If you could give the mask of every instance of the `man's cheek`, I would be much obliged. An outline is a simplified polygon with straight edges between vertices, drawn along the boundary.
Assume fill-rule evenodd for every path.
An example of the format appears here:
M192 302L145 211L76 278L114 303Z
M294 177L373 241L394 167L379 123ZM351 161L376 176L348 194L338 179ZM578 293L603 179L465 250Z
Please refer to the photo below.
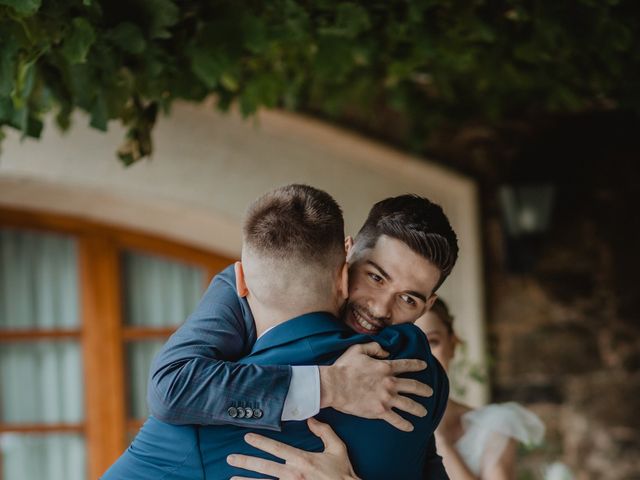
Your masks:
M356 284L351 284L349 288L349 296L350 300L352 300L356 298L360 295L361 291L360 287Z

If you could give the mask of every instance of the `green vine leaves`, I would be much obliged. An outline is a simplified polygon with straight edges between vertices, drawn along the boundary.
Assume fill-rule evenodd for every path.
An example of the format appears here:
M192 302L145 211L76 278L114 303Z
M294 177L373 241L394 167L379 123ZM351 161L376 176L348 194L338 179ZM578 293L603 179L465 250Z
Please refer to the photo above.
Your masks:
M640 98L638 86L640 67L640 3L623 0L532 2L513 0L503 2L432 0L348 1L254 0L59 0L51 3L38 0L0 0L0 127L20 130L23 136L40 137L45 116L54 114L59 128L69 129L74 111L86 112L92 127L105 131L111 121L120 121L129 131L117 154L126 165L148 156L153 152L152 132L158 115L168 113L174 100L200 102L211 96L223 112L235 105L247 117L262 108L308 109L329 116L353 115L374 121L383 110L407 124L407 146L445 124L452 125L471 120L488 122L532 112L569 112L592 108L639 108Z

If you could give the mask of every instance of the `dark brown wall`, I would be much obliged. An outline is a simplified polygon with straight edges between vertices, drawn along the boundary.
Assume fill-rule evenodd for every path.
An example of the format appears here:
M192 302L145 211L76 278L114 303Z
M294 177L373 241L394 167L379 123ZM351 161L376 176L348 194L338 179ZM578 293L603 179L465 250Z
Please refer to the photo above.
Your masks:
M541 415L548 427L547 441L542 449L525 457L533 472L543 463L557 459L569 464L579 479L640 479L640 144L640 125L635 116L610 113L580 117L556 119L529 132L503 165L508 165L501 178L530 178L551 181L558 187L551 229L541 241L539 257L532 271L524 274L510 273L505 262L506 250L495 192L496 178L487 175L483 194L490 350L494 363L492 369L492 392L494 401L515 400L527 404Z

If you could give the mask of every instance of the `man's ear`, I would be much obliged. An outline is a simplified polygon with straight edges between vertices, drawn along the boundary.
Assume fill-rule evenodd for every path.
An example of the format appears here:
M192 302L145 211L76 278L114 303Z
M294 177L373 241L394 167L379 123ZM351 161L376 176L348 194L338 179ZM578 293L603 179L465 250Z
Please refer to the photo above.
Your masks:
M345 239L345 254L348 262L354 242L352 237L348 235Z
M426 303L426 307L425 312L431 309L433 305L438 297L438 295L434 293L427 299Z
M248 295L249 291L245 281L243 266L241 261L237 261L234 265L235 276L236 280L236 288L238 296L242 297L246 297Z
M348 263L344 262L340 271L339 276L339 292L341 300L346 300L349 295L349 267Z

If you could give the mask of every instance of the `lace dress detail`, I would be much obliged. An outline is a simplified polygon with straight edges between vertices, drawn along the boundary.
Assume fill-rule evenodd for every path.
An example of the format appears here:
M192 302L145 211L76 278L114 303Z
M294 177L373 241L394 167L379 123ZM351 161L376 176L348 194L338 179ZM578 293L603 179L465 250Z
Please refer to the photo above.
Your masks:
M491 467L496 463L512 438L528 446L533 446L542 442L545 429L544 425L537 415L514 402L510 402L502 404L492 404L464 414L461 419L464 433L455 446L465 463L475 475L480 475L483 470Z

